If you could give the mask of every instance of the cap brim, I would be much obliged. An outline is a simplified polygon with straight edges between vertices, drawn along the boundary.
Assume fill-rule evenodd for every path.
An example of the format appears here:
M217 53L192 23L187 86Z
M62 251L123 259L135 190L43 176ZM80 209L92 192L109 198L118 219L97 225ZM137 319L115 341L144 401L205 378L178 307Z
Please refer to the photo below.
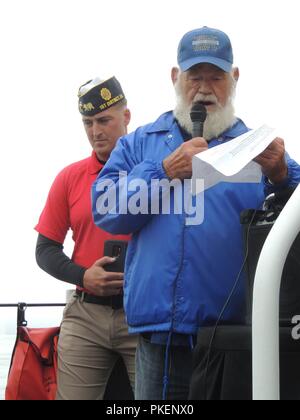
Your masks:
M228 73L232 70L232 63L213 57L206 57L202 56L204 57L196 57L185 61L179 64L180 69L184 72L187 71L194 66L200 64L209 63L207 64L212 64L218 67L224 71Z

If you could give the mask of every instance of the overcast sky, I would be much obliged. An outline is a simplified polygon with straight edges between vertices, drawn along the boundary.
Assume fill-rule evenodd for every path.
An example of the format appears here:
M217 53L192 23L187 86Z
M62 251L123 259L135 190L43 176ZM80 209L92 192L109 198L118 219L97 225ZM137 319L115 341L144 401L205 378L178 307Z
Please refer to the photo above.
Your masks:
M114 75L120 80L127 95L133 116L131 130L154 119L163 112L174 107L174 95L170 77L170 68L176 64L176 54L178 42L185 32L204 25L222 29L230 35L234 49L235 65L239 66L241 75L237 90L236 113L251 127L255 128L264 123L277 127L281 136L286 140L288 151L300 161L299 116L299 54L300 26L296 0L277 1L263 0L217 0L211 1L195 0L153 0L147 2L143 0L84 0L10 0L1 2L0 13L1 64L0 68L1 90L1 122L0 126L1 140L0 172L1 176L1 230L2 282L0 302L28 301L63 301L66 286L45 274L36 266L34 254L37 233L32 229L37 222L53 179L64 166L90 155L89 144L85 136L77 109L77 91L79 86L95 76L106 77Z

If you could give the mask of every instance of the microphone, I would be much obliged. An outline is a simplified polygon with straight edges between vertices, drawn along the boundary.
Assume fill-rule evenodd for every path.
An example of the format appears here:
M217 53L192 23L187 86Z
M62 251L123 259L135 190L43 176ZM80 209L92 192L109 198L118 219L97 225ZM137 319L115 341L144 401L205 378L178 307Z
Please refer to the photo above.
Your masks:
M193 138L198 137L203 137L204 122L205 122L207 116L207 112L206 108L202 103L198 102L196 102L192 107L190 114L191 121L193 122L193 127L192 134Z

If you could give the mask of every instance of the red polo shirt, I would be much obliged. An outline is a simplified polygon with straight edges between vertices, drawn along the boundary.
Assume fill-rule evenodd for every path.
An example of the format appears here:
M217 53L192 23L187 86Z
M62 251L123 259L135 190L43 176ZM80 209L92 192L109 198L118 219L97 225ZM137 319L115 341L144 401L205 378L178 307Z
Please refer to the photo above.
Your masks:
M72 257L73 262L85 268L89 268L99 259L103 257L104 249L104 242L107 240L129 240L131 237L122 235L114 236L102 230L95 225L92 217L91 188L103 166L97 159L95 152L93 152L91 157L78 162L71 165L62 170L56 178L50 190L45 207L40 217L38 225L35 228L40 234L59 243L63 244L69 228L73 233L72 237L75 243L74 249Z

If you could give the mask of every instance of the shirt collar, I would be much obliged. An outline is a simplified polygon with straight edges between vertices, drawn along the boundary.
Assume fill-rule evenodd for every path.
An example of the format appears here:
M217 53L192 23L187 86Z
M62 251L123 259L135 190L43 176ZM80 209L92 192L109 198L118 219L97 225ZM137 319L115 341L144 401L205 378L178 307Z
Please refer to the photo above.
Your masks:
M236 119L236 121L233 126L226 131L220 136L224 138L224 139L227 138L233 139L249 131L249 129L241 119Z
M103 167L104 165L104 163L99 161L95 152L96 151L93 151L90 159L89 164L88 170L90 175L94 175L99 173Z

